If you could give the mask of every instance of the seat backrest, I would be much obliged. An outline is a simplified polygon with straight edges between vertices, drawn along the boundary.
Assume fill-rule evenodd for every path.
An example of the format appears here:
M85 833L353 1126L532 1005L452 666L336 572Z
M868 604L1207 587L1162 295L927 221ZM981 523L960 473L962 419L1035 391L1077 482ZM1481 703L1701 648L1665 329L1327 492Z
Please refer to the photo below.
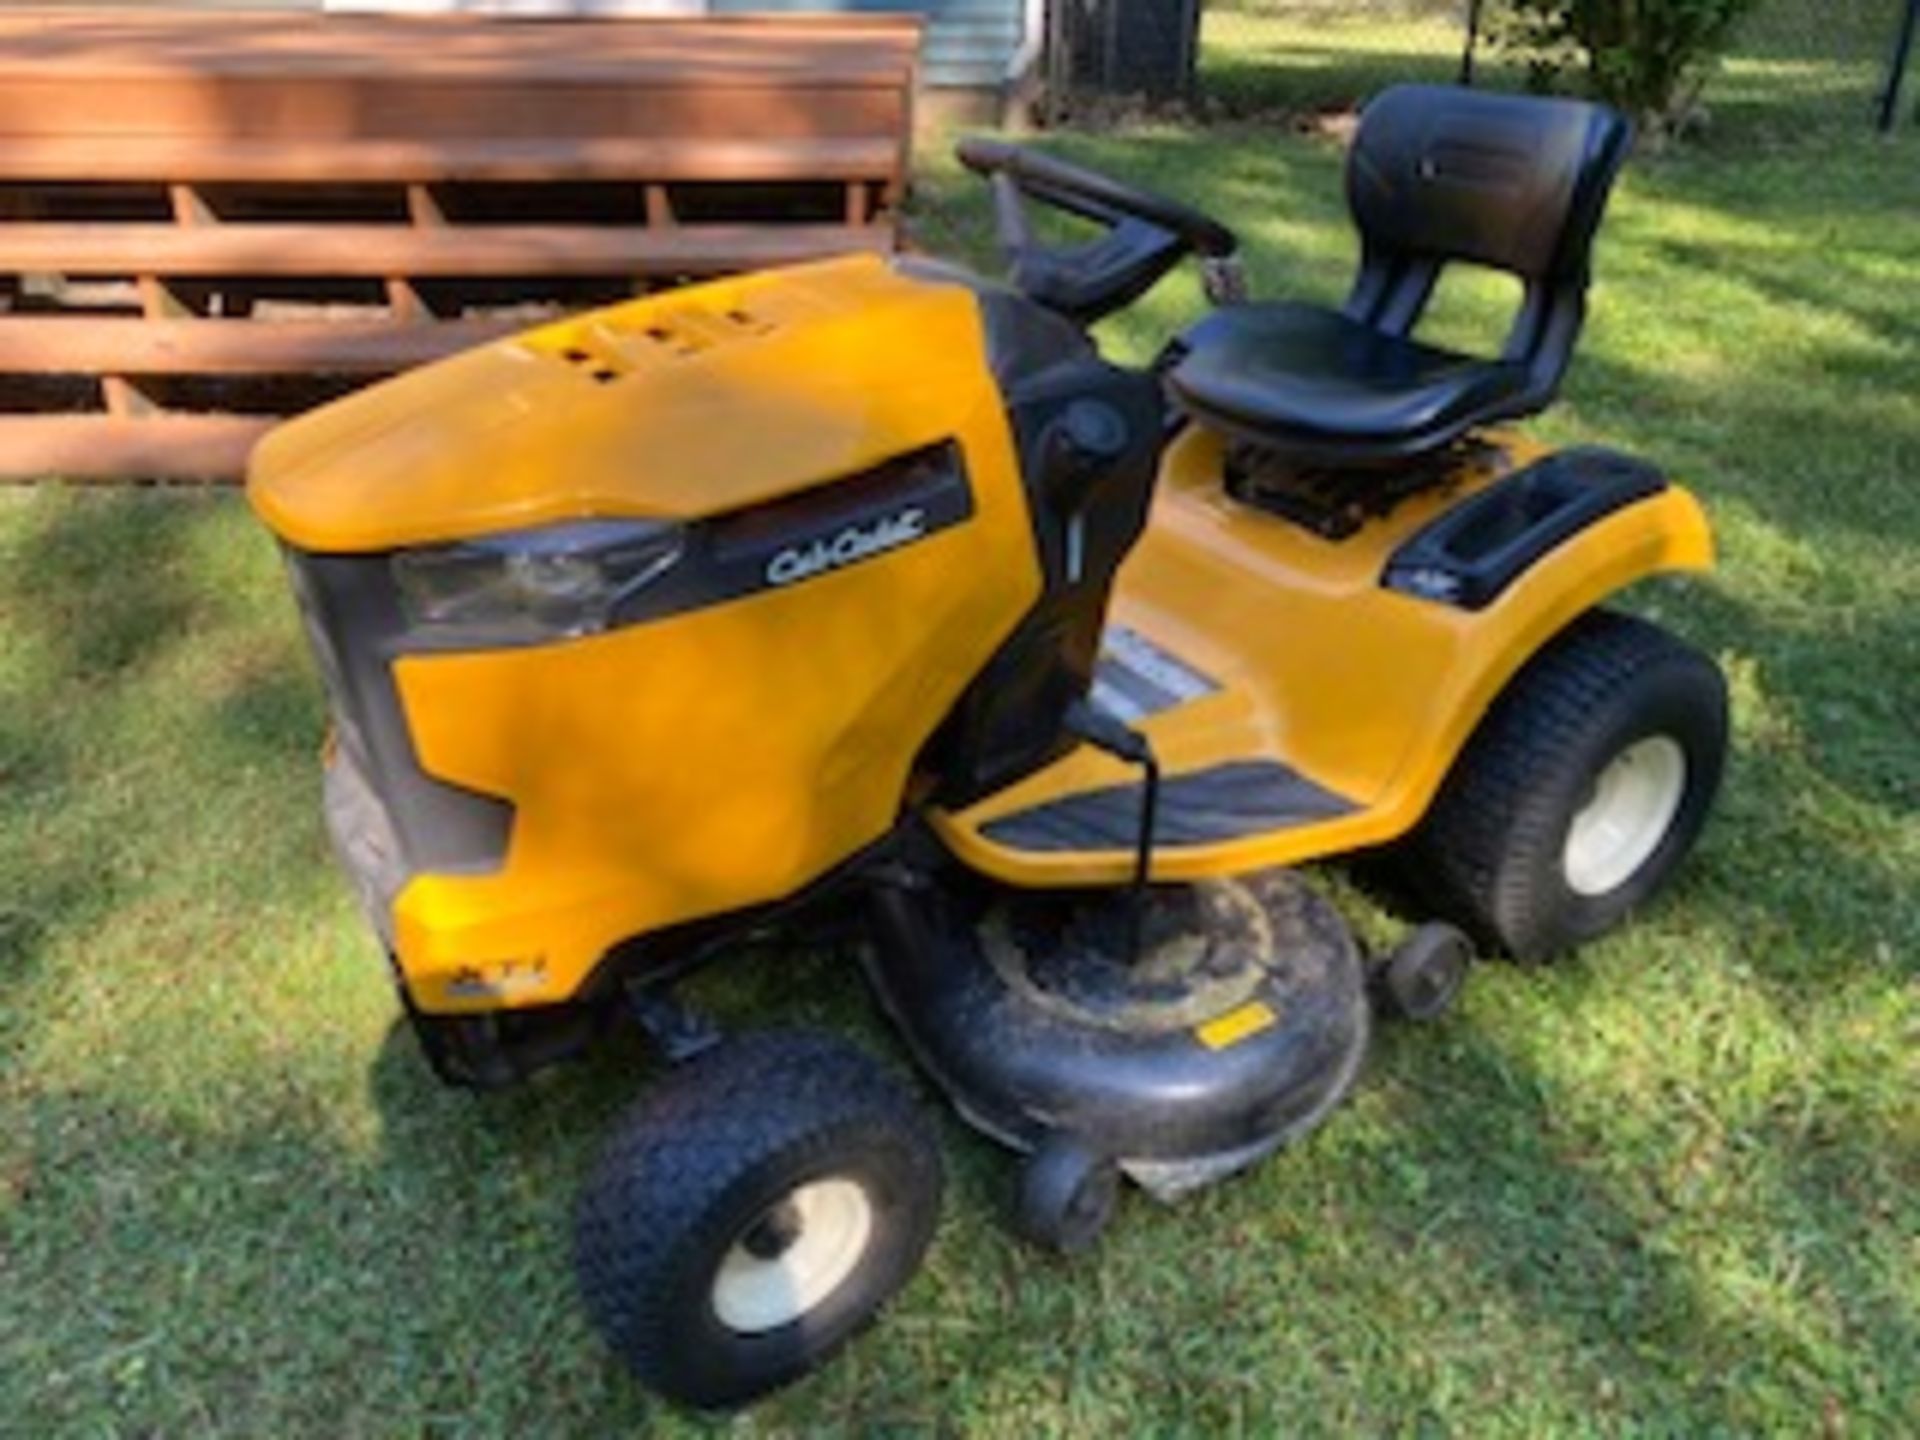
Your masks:
M1526 284L1526 299L1505 347L1505 358L1526 363L1533 374L1536 404L1546 403L1564 370L1583 317L1591 244L1615 178L1632 144L1631 124L1606 106L1564 99L1496 94L1456 87L1403 85L1384 91L1366 106L1348 160L1346 193L1362 242L1362 268L1345 308L1352 317L1390 334L1405 335L1416 324L1444 264L1462 260L1514 273Z
M1607 107L1570 100L1495 94L1454 87L1404 85L1384 91L1367 106L1349 156L1346 187L1353 216L1369 246L1481 263L1541 282L1581 275L1606 196L1631 138L1627 120Z

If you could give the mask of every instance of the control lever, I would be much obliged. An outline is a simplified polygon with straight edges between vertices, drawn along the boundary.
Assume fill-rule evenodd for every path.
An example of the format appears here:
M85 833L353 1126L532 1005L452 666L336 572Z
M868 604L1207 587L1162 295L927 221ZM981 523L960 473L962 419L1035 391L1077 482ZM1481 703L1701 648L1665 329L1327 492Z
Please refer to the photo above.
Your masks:
M1150 878L1161 774L1159 764L1147 737L1084 698L1069 706L1063 721L1066 730L1089 745L1124 762L1143 768L1142 802L1130 896L1129 937L1129 964L1140 958L1144 912Z
M1068 583L1078 583L1084 572L1085 499L1093 484L1125 455L1133 440L1126 419L1106 402L1082 397L1071 401L1047 429L1045 440L1044 483L1053 509L1065 520L1065 570Z

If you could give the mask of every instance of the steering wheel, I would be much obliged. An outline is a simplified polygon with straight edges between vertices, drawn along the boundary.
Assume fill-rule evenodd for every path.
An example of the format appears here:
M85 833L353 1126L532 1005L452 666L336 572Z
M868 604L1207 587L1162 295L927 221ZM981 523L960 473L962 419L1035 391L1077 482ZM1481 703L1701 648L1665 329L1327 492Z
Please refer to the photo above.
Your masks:
M962 165L988 179L993 191L998 239L1011 264L1010 282L1029 299L1084 325L1131 303L1189 254L1199 255L1208 296L1217 304L1244 299L1234 233L1220 222L1189 206L1024 146L972 136L961 141L956 152ZM1105 234L1076 246L1048 246L1036 240L1027 205L1038 202L1104 226Z

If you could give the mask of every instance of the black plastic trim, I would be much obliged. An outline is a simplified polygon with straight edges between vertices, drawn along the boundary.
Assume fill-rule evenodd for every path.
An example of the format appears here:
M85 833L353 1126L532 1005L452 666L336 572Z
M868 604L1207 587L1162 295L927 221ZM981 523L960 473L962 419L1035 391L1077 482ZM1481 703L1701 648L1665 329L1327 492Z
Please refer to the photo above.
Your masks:
M1274 760L1232 761L1162 780L1153 834L1155 849L1169 849L1227 841L1344 815L1356 810L1355 803ZM1015 849L1032 852L1131 850L1138 836L1143 787L1136 782L1079 793L990 821L980 828L984 838Z
M1092 680L1114 574L1144 527L1160 454L1163 426L1160 390L1153 376L1102 361L1082 330L1003 286L926 261L906 261L903 271L971 289L979 302L990 368L1001 393L1013 434L1043 586L1041 596L966 690L923 753L919 769L934 780L937 803L959 808L1041 767L1071 745L1062 722L1068 707L1083 696Z
M391 919L381 912L410 875L422 871L469 874L497 870L505 855L514 811L510 803L429 777L419 763L392 674L391 659L402 650L406 622L386 556L306 554L285 549L292 585L325 688L337 749L330 763L328 818L332 839L377 928L385 935Z
M1380 580L1385 588L1471 612L1486 608L1538 561L1574 535L1613 512L1656 495L1668 487L1664 474L1646 462L1602 447L1578 447L1556 453L1510 475L1452 507L1406 540L1390 557Z
M950 439L894 457L863 471L752 507L689 523L683 528L681 552L673 564L621 603L600 632L670 618L763 591L804 583L825 574L882 557L970 519L976 513L971 485L960 447ZM408 630L397 648L407 653L438 653L523 648L559 643L570 637L549 632L459 627L439 633L428 627Z
M688 552L659 585L644 588L615 619L627 625L701 608L763 590L781 588L890 553L971 519L975 509L970 480L958 445L945 441L891 459L859 474L689 527ZM895 525L894 534L875 538L877 527Z

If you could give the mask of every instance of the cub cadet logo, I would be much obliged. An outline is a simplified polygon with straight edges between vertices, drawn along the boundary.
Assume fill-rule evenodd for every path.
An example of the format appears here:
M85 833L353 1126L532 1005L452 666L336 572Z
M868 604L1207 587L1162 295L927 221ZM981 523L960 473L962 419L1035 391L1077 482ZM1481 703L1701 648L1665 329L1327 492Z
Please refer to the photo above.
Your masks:
M780 550L766 565L766 580L773 586L787 585L917 540L925 534L925 511L915 506L874 522L871 526L849 525L833 536Z

